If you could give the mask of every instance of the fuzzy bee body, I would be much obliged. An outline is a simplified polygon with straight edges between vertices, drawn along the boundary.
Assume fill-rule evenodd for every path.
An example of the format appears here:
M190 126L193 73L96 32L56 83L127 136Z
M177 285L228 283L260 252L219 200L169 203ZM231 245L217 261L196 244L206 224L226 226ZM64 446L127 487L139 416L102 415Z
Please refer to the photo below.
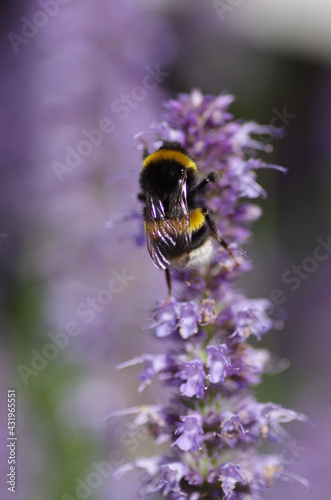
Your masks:
M170 282L169 267L180 269L191 268L210 261L213 254L213 239L231 252L226 243L222 238L211 215L199 196L203 190L210 182L215 183L217 178L216 174L212 172L206 179L200 182L198 168L196 164L179 144L174 142L165 142L159 150L150 154L146 151L140 176L140 184L141 192L138 198L145 203L143 211L148 251L156 267L167 271L167 278L170 294Z
M200 265L210 262L214 252L214 249L211 237L209 237L195 249L191 249L188 255L181 256L174 259L171 264L173 267L177 269L194 268Z
M164 266L160 264L156 256L152 257L153 261L156 260L155 265L161 269L165 269L167 265L179 269L184 269L190 267L195 267L200 264L207 262L211 259L213 250L212 240L209 229L205 222L205 217L201 208L188 209L188 218L147 221L145 221L145 229L150 246L156 247L159 252L164 258Z

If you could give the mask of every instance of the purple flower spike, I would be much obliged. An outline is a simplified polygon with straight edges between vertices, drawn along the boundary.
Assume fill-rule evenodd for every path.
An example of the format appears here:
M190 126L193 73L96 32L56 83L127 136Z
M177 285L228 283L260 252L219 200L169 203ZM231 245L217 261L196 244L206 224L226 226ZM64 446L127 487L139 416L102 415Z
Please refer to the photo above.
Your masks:
M267 299L249 299L234 289L234 281L244 273L252 269L252 265L241 249L251 236L250 226L262 213L254 200L267 195L257 180L257 169L269 167L282 172L282 167L267 164L259 156L260 151L269 152L272 148L260 138L266 135L280 135L276 128L234 119L229 108L235 97L226 93L213 97L195 90L167 102L165 119L154 127L144 140L152 153L166 141L177 141L197 164L201 181L214 171L216 183L211 183L201 194L205 205L210 211L221 234L230 245L231 253L215 243L213 256L209 265L183 271L170 269L175 292L168 304L160 303L147 327L153 330L160 346L159 354L138 355L131 362L123 363L121 368L140 363L144 364L139 391L158 378L172 391L167 404L136 406L124 411L113 412L108 418L120 416L131 419L132 433L140 428L149 429L156 445L168 446L168 451L148 459L140 458L120 468L120 473L134 469L144 471L140 494L165 496L170 499L205 500L262 500L275 480L295 478L307 487L307 481L286 470L283 455L263 455L258 447L265 441L281 443L289 452L294 441L285 429L286 423L295 420L308 422L305 416L271 403L257 402L252 388L261 382L262 375L268 371L272 357L268 350L250 346L248 342L252 336L261 341L268 331L281 325L271 318L272 305ZM138 235L143 223L139 222Z

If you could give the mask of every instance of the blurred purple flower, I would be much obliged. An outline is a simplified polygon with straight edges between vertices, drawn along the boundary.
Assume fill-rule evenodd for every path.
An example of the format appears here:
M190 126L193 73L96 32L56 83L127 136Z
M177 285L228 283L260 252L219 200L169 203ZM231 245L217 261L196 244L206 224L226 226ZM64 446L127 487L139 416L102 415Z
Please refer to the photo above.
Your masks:
M33 46L30 58L16 77L17 82L24 87L30 81L25 105L12 99L8 99L8 109L25 120L29 116L30 132L26 135L30 153L26 147L26 141L17 136L15 144L23 143L19 149L10 142L13 156L23 155L7 173L13 178L21 214L25 219L29 214L29 246L35 250L28 252L24 260L23 271L27 274L34 271L45 286L44 301L47 321L51 331L62 331L70 320L77 322L81 330L73 349L70 344L63 354L80 363L99 363L102 356L114 355L118 343L123 342L123 337L110 334L110 323L115 330L120 308L111 304L99 307L89 317L80 313L79 306L108 286L111 268L127 267L128 253L117 245L116 222L126 216L124 212L114 214L111 221L105 225L109 215L128 192L133 190L138 178L133 169L137 161L134 148L128 147L136 130L148 126L163 99L162 80L153 81L149 71L164 70L174 56L175 42L167 21L155 11L151 16L150 11L132 0L96 0L93 4L89 2L68 3L37 36L29 41L29 47L22 46L20 57ZM106 119L113 123L105 133L100 132L100 122ZM141 217L128 200L130 220ZM31 174L23 177L17 171L28 162ZM143 242L142 223L135 243ZM146 90L142 84L149 75L150 90ZM138 89L137 99L132 98L133 89ZM131 95L131 106L123 102ZM26 66L30 69L30 76L25 76ZM19 180L25 180L17 190ZM132 290L138 283L132 281ZM14 196L8 191L9 199Z
M211 263L207 268L173 273L178 300L173 298L169 304L160 304L153 316L149 326L160 339L171 336L172 341L163 354L140 357L147 366L141 377L149 382L153 376L176 388L170 404L160 404L158 419L144 412L144 423L149 420L154 436L167 436L171 449L168 456L152 457L143 468L145 472L141 494L145 495L156 491L174 499L185 497L192 500L224 498L229 500L262 499L276 479L287 479L296 477L286 470L282 455L272 456L259 454L256 449L263 441L275 441L290 446L291 438L282 425L293 420L308 421L303 415L271 403L257 403L250 386L259 383L270 359L269 351L251 347L246 341L252 336L260 340L267 331L280 325L272 318L272 304L266 299L248 299L233 289L233 281L251 267L240 250L232 243L231 248L238 265L226 250L218 248ZM257 181L256 170L267 166L257 155L259 150L270 151L270 145L265 146L259 139L259 134L278 133L275 128L234 120L228 109L234 97L224 93L217 97L205 96L196 90L189 95L183 94L165 104L167 111L165 121L154 127L157 140L152 143L154 149L166 140L177 140L197 162L203 176L214 170L220 175L217 185L210 187L206 203L213 212L219 228L227 241L242 245L250 235L249 224L262 213L256 206L242 200L246 198L252 199L266 194ZM141 459L137 459L130 467L141 468Z

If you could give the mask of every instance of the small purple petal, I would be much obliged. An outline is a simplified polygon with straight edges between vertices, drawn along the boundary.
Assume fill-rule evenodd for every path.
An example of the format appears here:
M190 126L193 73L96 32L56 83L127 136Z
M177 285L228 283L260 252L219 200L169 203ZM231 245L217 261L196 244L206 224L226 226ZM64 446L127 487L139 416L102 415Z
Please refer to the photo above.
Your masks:
M227 436L231 435L235 432L239 432L243 435L247 434L246 433L242 424L240 421L239 416L234 414L233 413L228 411L229 412L224 412L221 417L221 437L227 435Z
M208 346L206 350L207 350L207 367L209 367L209 378L211 383L215 384L223 381L227 373L226 369L232 365L227 355L228 350L226 344L222 344L217 346Z
M267 310L271 308L271 303L265 299L256 299L252 300L244 299L232 306L232 310L236 326L233 336L238 336L244 340L253 334L259 339L261 339L263 334L265 333L274 326L274 322L267 316Z
M175 434L181 434L174 443L179 448L184 451L194 451L200 449L203 432L202 425L202 419L201 414L195 413L185 416L181 417L182 424L177 427Z
M171 462L173 463L168 463L161 466L162 479L160 483L163 483L164 488L163 492L168 493L173 492L177 493L181 492L180 483L184 475L188 473L188 467L184 464L180 462Z
M241 466L230 463L225 463L221 468L221 482L224 493L226 498L231 498L234 490L238 482L239 483L244 485L246 482L244 478L239 471Z
M144 328L155 328L155 332L156 336L161 338L169 336L176 329L178 322L178 317L177 304L172 301L164 307L161 307L153 316L150 324Z
M180 385L180 393L184 396L191 397L195 396L200 399L203 398L205 386L205 380L206 376L202 362L199 360L198 360L185 363L181 366L176 375L178 377L185 382Z
M186 302L178 304L179 320L179 331L180 335L183 339L187 339L198 332L198 322L200 321L200 317L199 308L197 304L193 302Z

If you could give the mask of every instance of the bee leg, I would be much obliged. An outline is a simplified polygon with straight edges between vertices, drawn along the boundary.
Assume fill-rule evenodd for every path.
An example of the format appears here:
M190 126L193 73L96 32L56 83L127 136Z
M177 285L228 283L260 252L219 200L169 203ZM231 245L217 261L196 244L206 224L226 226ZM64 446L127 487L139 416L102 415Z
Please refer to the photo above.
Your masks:
M238 268L239 264L237 260L232 251L227 243L222 237L210 212L206 209L204 212L205 218L211 232L212 237L224 248L226 249L234 261L236 266L237 266Z
M217 174L215 172L211 172L194 190L195 191L200 191L204 189L209 183L216 183L218 178Z
M227 172L229 167L227 166L224 170L223 172L218 172L220 173L215 172L211 172L194 190L195 191L200 191L204 189L209 183L216 183L220 178L224 177L225 173Z
M171 298L171 292L172 288L171 283L171 277L170 273L169 268L166 268L165 270L167 286L168 288L168 296L166 301L164 305L164 306L168 304L170 302Z
M146 196L142 193L138 193L137 197L139 201L146 202Z

